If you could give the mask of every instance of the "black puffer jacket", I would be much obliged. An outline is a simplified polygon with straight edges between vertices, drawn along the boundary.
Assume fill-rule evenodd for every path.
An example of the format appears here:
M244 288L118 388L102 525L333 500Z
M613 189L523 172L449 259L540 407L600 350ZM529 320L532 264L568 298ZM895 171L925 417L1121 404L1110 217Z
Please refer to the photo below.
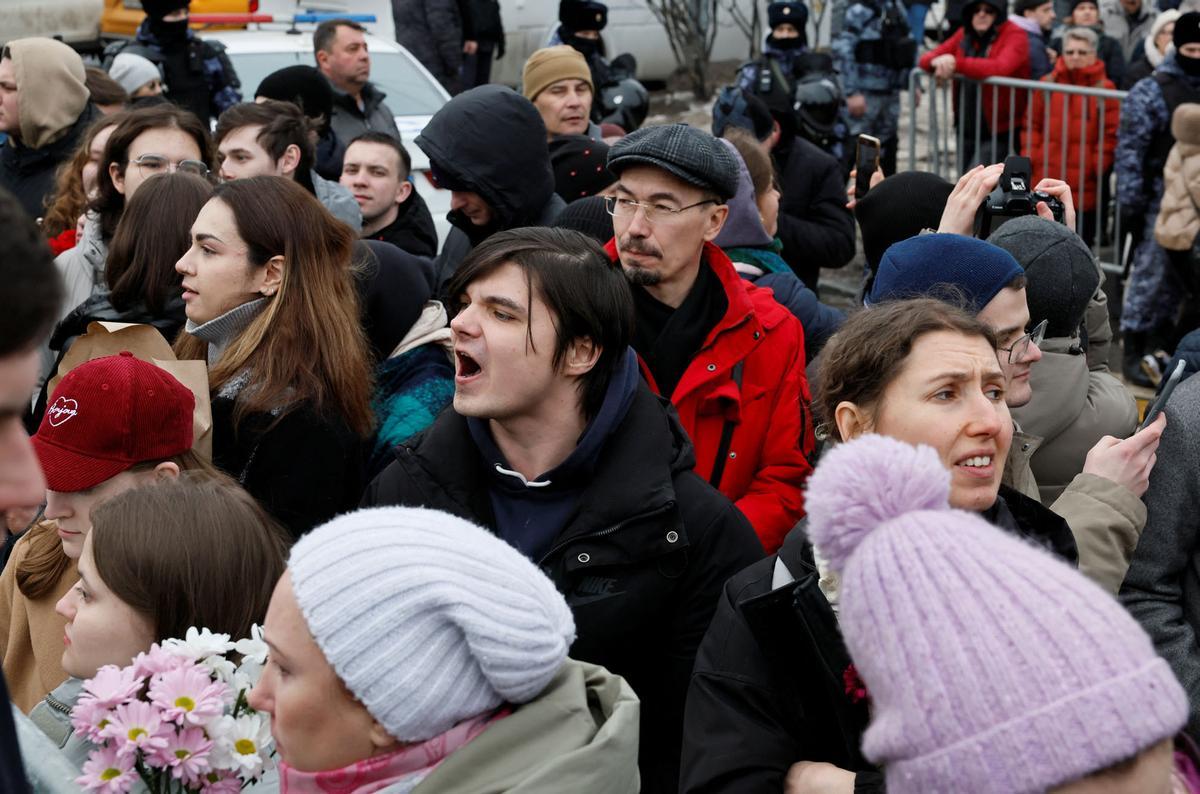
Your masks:
M546 129L538 111L531 102L508 87L493 84L476 87L455 97L435 114L415 141L430 159L436 173L477 194L490 206L494 217L489 226L475 226L463 213L454 210L446 216L453 226L434 265L439 285L446 283L469 250L495 232L526 226L551 226L566 204L555 192L555 182L549 156Z
M786 152L776 152L776 164L780 171L781 197L778 220L778 234L783 246L781 254L790 267L805 284L816 292L821 268L841 268L855 255L855 224L853 216L846 208L845 186L838 161L810 142L797 135Z
M752 528L732 504L693 473L693 450L672 409L641 385L624 419L606 441L577 510L539 564L565 595L575 617L577 634L571 657L600 665L626 678L642 700L640 764L643 792L676 792L684 700L695 655L727 578L763 555ZM428 430L395 449L396 460L369 486L362 503L367 506L399 504L443 510L488 527L494 526L484 464L464 418L449 407Z
M861 739L870 718L866 702L847 693L851 660L841 637L835 614L818 585L819 577L802 523L786 539L778 554L753 564L727 582L709 630L699 650L688 696L684 723L681 792L704 794L782 791L789 767L799 760L827 762L857 772L855 793L884 791L883 775L860 755ZM997 505L983 515L1003 529L1045 547L1072 563L1077 562L1074 541L1064 520L1035 501L1002 486Z

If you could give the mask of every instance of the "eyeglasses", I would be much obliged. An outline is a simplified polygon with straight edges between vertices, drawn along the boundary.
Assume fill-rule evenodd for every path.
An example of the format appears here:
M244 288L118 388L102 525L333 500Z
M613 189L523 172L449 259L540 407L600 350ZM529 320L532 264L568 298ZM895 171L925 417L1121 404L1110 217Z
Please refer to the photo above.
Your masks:
M177 163L171 163L169 159L161 155L153 154L145 154L132 161L138 166L140 173L144 179L154 175L165 173L180 172L207 178L210 172L208 166L201 161L191 159L183 160Z
M1008 352L1008 363L1012 364L1024 362L1027 358L1030 345L1040 346L1044 339L1048 324L1048 320L1044 320L1039 323L1029 332L1020 337L1009 347L1000 347L996 349Z
M610 215L621 218L631 218L636 214L638 207L642 209L646 222L652 224L658 223L669 224L677 222L684 211L700 206L717 203L716 199L708 199L677 209L659 204L651 204L609 196L605 198L605 207Z
M1093 54L1093 50L1065 50L1063 53L1064 56L1071 56L1080 57Z

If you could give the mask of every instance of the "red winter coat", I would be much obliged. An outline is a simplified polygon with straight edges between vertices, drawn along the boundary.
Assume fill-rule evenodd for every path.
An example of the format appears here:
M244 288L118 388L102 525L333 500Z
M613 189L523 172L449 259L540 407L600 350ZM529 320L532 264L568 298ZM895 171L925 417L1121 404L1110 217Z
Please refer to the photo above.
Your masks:
M815 442L810 411L811 398L805 374L804 336L800 322L775 300L770 290L757 288L740 278L726 254L712 243L705 243L702 264L713 268L724 289L729 306L679 380L671 399L696 450L696 474L710 481L726 420L734 427L719 490L734 502L752 525L767 552L774 553L803 514L803 487L812 467L809 461ZM733 369L738 362L744 362L740 390L733 380ZM643 361L642 371L652 389L659 390ZM618 262L614 240L605 247L610 258Z
M988 77L997 76L1029 79L1030 73L1028 34L1014 23L1006 20L1000 23L995 39L988 48L984 57L968 57L963 50L964 29L960 27L948 40L921 56L919 64L922 69L932 72L931 61L940 55L953 54L956 60L956 73L972 80L982 80ZM1027 101L1027 91L1016 90L1015 108L1010 109L1010 97L1013 89L984 86L981 93L982 115L990 131L1006 134L1015 124L1018 128L1024 120ZM957 108L959 90L956 86L951 94ZM993 115L993 95L995 99L996 111ZM967 90L975 90L969 86Z
M1033 180L1035 184L1043 177L1063 179L1070 185L1077 210L1090 211L1096 208L1101 174L1097 143L1103 137L1103 170L1112 171L1119 122L1120 102L1114 99L1104 101L1104 128L1100 127L1099 98L1051 93L1048 126L1046 120L1046 100L1042 92L1035 92L1030 109L1030 135L1029 149L1033 167ZM1051 73L1042 78L1042 82L1048 82L1108 89L1115 89L1114 83L1105 77L1105 63L1099 60L1090 67L1078 70L1067 70L1064 58L1060 57ZM1063 130L1064 110L1067 118L1065 169L1063 157ZM1081 179L1081 165L1086 182ZM1086 120L1083 114L1086 101Z

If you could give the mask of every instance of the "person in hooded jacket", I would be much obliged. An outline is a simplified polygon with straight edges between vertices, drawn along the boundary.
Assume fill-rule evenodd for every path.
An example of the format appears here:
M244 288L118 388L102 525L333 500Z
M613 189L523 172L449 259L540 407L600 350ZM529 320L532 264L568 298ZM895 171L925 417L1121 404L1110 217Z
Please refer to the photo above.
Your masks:
M362 510L335 518L296 544L272 597L263 631L271 656L248 700L253 708L270 716L283 791L338 791L347 794L445 794L488 791L597 794L636 794L639 702L625 680L603 668L567 658L576 634L576 621L554 582L518 551L476 524L435 510L392 507Z
M799 320L804 329L805 359L809 365L814 361L824 344L845 319L845 314L837 308L820 303L816 295L797 278L779 254L781 246L773 235L778 226L779 192L775 184L770 156L759 148L752 134L738 128L728 128L722 141L738 159L739 175L737 194L729 201L729 215L714 243L725 251L741 277L758 286L771 289L776 300L787 308Z
M1173 33L1174 53L1166 56L1151 76L1137 82L1124 99L1115 157L1121 234L1133 235L1132 264L1125 288L1120 327L1124 336L1124 374L1126 379L1145 386L1154 381L1141 371L1142 356L1160 346L1172 349L1176 340L1175 318L1183 292L1165 250L1154 240L1154 227L1164 192L1163 171L1175 139L1170 129L1173 110L1185 102L1200 102L1200 12L1190 12L1177 18Z
M9 41L0 52L0 132L9 136L0 148L0 186L14 194L30 217L41 218L53 199L56 169L73 155L76 145L98 112L89 102L83 62L78 54L67 45L49 38L26 38Z
M1101 287L1101 272L1085 241L1065 226L1031 215L1007 223L991 235L988 241L1010 252L1023 268L1027 279L1026 296L1032 325L1047 320L1046 338L1039 344L1043 358L1032 365L1030 380L1036 399L1011 409L1013 417L1023 432L1043 439L1029 460L1043 504L1053 504L1084 466L1088 451L1104 436L1127 438L1136 429L1138 413L1134 399L1103 362L1091 368L1086 354L1089 338L1086 319L1092 298Z
M544 122L533 103L508 87L491 84L471 89L451 99L431 119L414 142L429 157L431 172L439 187L452 191L451 210L446 217L453 226L435 262L435 295L448 282L466 255L477 245L496 232L520 227L551 226L566 204L556 193Z
M207 124L216 119L224 110L242 101L240 81L223 45L217 42L203 40L189 29L188 12L190 0L143 0L142 5L147 15L139 26L133 40L117 42L107 48L104 53L106 66L121 52L129 52L143 56L159 67L162 73L166 99L179 106L190 111Z
M674 411L643 383L632 349L634 314L629 285L599 246L578 233L552 229L519 229L495 234L470 254L447 291L455 313L450 325L456 360L455 400L426 431L395 449L395 460L367 489L362 504L419 506L445 511L483 525L534 561L549 576L574 612L577 634L570 654L625 678L642 699L639 763L643 792L676 792L684 698L697 646L711 617L723 580L762 555L762 549L740 511L695 473L696 454Z
M1179 10L1171 9L1162 12L1155 17L1146 38L1135 46L1121 89L1128 90L1140 80L1151 75L1162 62L1166 55L1174 51L1173 38L1174 25L1180 14Z
M838 623L840 582L837 573L812 550L805 521L789 534L778 553L748 567L727 582L698 655L687 699L680 791L686 794L795 791L883 792L882 774L861 755L862 735L869 720L869 702L844 645ZM977 513L1006 532L1043 547L1074 564L1076 546L1064 519L1000 482L1014 429L1002 396L1006 380L996 361L996 336L984 324L948 303L926 298L886 303L851 316L828 344L820 360L816 409L836 444L870 432L933 448L951 476L949 502L958 509ZM969 374L961 380L942 374L949 359ZM953 390L961 399L934 400L929 389ZM800 762L817 762L816 768L792 770ZM823 788L805 774L819 774Z
M937 47L920 56L919 66L941 80L948 80L957 75L976 81L995 76L1027 79L1030 75L1029 39L1024 30L1007 19L1007 4L999 0L980 0L964 5L961 16L962 27ZM959 154L960 166L967 167L977 162L990 163L1003 161L1009 131L1018 132L1024 119L1027 100L1026 92L990 86L967 87L963 104L959 105L959 91L953 91L957 125L961 127L964 151ZM976 103L982 104L981 127L976 128ZM991 138L994 134L996 140L994 149ZM976 136L980 147L976 152Z

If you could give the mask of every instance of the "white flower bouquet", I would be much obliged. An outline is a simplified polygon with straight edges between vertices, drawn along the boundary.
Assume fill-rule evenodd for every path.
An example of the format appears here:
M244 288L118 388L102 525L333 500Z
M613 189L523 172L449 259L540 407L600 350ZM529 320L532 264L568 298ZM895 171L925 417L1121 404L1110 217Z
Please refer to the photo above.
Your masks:
M128 793L140 779L152 794L192 792L234 793L256 782L271 765L272 745L268 715L258 713L248 706L247 695L260 676L268 652L259 626L253 626L251 637L231 643L229 636L190 627L184 639L169 639L138 656L128 667L105 666L83 685L83 693L70 714L75 731L97 745L76 781L85 791L112 794ZM226 657L232 650L241 656L241 665Z

